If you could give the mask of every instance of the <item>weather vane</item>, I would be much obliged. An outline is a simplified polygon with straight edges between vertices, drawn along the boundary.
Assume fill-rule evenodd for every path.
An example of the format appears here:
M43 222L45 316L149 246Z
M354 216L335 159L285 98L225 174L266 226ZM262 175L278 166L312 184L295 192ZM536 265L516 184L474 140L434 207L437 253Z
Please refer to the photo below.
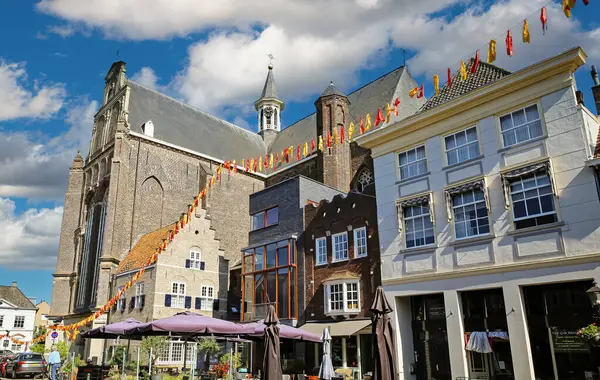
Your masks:
M269 66L272 66L272 60L273 60L276 58L270 53L266 55L270 58L268 59L270 59Z

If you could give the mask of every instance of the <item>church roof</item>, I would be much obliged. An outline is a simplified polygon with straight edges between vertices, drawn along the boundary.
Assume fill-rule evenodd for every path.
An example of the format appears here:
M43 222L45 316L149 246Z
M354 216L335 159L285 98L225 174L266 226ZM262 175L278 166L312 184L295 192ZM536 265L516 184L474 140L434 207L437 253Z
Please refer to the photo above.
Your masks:
M168 238L169 232L175 228L174 223L146 234L141 237L134 246L120 263L117 269L117 274L139 269L143 267L148 261L151 256L161 244L163 240Z
M480 87L487 85L512 73L494 65L483 62L479 62L476 72L471 74L470 71L474 63L474 58L472 58L465 63L468 74L467 80L461 80L460 75L460 70L456 71L452 77L452 84L451 89L446 82L439 90L439 95L431 97L421 108L419 112L425 111L461 96Z
M332 83L334 82L330 82L330 83L323 93L322 92L321 97L332 96L330 95L347 96Z
M278 99L280 98L278 98L273 71L273 66L269 65L268 70L268 74L262 91L261 96L258 100L258 101L265 98Z
M30 309L35 310L36 308L29 298L27 298L17 286L0 286L0 300L4 300L10 304L15 306L20 309Z
M130 88L129 119L131 130L142 133L141 126L150 119L154 125L154 138L223 160L236 159L261 155L266 152L266 147L261 137L257 134L206 113L128 79Z
M401 99L398 120L413 115L424 103L425 99L411 99L408 95L410 89L416 87L416 83L406 68L402 66L356 90L347 95L350 104L349 108L350 120L356 123L369 112L374 119L378 108L383 108L388 103L392 103L397 96ZM272 153L281 152L284 148L317 139L316 124L316 113L313 113L291 125L279 132L276 138L269 148Z

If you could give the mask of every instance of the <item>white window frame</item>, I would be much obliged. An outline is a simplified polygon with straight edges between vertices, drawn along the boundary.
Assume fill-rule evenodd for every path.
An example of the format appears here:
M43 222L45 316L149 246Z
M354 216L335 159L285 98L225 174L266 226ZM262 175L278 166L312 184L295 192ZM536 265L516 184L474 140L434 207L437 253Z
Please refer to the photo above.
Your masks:
M4 317L4 315L0 315L0 327L3 327Z
M142 301L142 299L145 294L145 287L144 282L138 282L137 284L136 282L135 293L135 299L134 308L137 309L141 309Z
M412 178L418 177L427 173L428 169L427 157L426 144L422 144L406 150L396 153L398 165L397 163L398 176L399 180L406 180ZM425 167L424 171L410 176L410 169L409 171L409 175L405 177L402 176L402 167L408 167L412 165L416 166L418 169L418 163L425 161ZM420 159L416 159L414 161L408 162L404 164L401 164L400 156L405 153L408 157L408 152L414 151L415 159L417 156L417 150L423 147L424 153L424 157Z
M344 280L328 282L326 284L325 290L326 294L325 299L325 310L327 315L341 315L356 314L360 312L361 308L361 301L360 282L357 278L352 280ZM342 305L342 309L332 309L331 300L331 286L340 286L342 291L341 299ZM348 296L349 292L354 290L349 290L349 285L356 285L356 293L357 297L356 302L356 308L348 308L349 299L351 301Z
M512 217L515 230L516 228L516 222L550 215L554 215L557 222L559 216L558 216L556 200L552 187L552 180L549 172L545 171L533 173L533 176L527 175L522 176L517 179L510 180L508 185L509 189L510 204L512 209ZM533 190L537 190L537 194L536 196L541 212L542 208L540 198L545 195L549 195L552 197L553 207L553 211L549 212L543 212L536 214L529 214L525 217L516 217L514 204L513 195L518 194L523 194L524 199L533 199L531 198L525 198L525 193ZM536 186L525 189L524 186L521 190L513 191L512 187L515 183L519 182L523 183L523 178L528 179L532 177L536 179ZM537 177L546 177L548 180L548 184L538 185ZM549 186L550 192L545 194L540 195L539 189ZM527 210L527 205L525 201L525 206Z
M11 346L11 351L16 352L21 352L22 345L18 344L14 344L14 342Z
M340 262L347 261L349 257L348 254L348 235L346 231L341 233L333 234L332 237L332 262ZM344 236L346 241L337 242L336 240ZM343 253L345 250L345 255L337 257L339 253ZM340 249L337 248L341 245Z
M454 227L454 235L456 240L463 240L477 237L486 236L491 234L491 227L489 217L490 212L487 206L484 189L479 188L475 188L463 192L452 195L451 200L452 216ZM469 235L462 237L458 237L456 230L457 223L465 223L467 220L458 222L456 211L460 209L464 211L466 207L471 206L475 207L475 213L477 210L477 206L482 203L484 207L487 211L487 215L485 218L488 222L488 233L480 233L473 235ZM469 192L473 194L473 201L456 206L454 205L454 201L455 197L460 196L462 197L464 193L469 193ZM475 192L479 190L482 194L483 198L479 200L475 200ZM475 220L477 224L477 229L479 232L480 226L478 220L484 217L479 218L476 214ZM466 215L466 211L464 214Z
M432 221L433 237L433 243L427 243L420 245L415 244L414 246L408 248L407 241L407 234L410 233L415 233L417 232L408 232L406 226L406 220L413 220L419 218L424 218L429 217L431 221L432 216L430 204L426 203L421 203L403 207L402 214L402 219L404 238L404 245L406 249L414 249L422 247L433 246L435 245L436 237L436 230L435 225ZM409 207L415 207L420 206L426 209L428 213L423 213L417 216L406 216L405 209ZM426 232L426 228L421 231ZM426 240L426 237L423 239Z
M466 128L444 136L443 138L445 158L446 158L446 165L457 165L464 162L477 158L481 156L481 151L479 143L479 137L478 133L477 126L473 126ZM456 144L457 135L464 135L465 143L461 145L457 145L451 148L448 148L447 140L449 137L453 137ZM459 154L457 153L457 161L450 163L450 154L459 151L466 148L468 157L464 160L460 160ZM468 136L467 132L474 129L475 131L475 135L476 137L474 141L468 141ZM470 146L476 146L478 154L471 156Z
M214 287L212 286L206 285L202 285L201 287L200 298L200 310L205 311L212 311L213 309L214 297Z
M505 148L516 146L538 138L544 136L545 132L545 128L544 123L542 117L542 113L540 108L537 103L534 103L511 111L501 115L498 118L498 125L500 136L501 146ZM522 110L527 119L527 114L525 110L532 107L535 107L537 111L538 115L538 119L532 120L528 120L523 124L516 126L514 124L513 114ZM520 141L516 141L516 129L520 128L525 127L526 125L529 137L527 140ZM531 125L539 120L540 126L541 134L538 136L531 137ZM502 131L502 124L501 119L506 116L510 116L512 127ZM515 143L508 145L505 144L504 133L515 133Z
M171 308L185 308L186 287L186 283L180 282L171 282Z
M119 311L124 312L126 308L126 299L125 292L122 292L120 297L117 302L117 311ZM124 287L125 286L122 286L118 288L120 292Z
M191 250L190 253L190 268L200 270L201 256L202 258L201 252L198 250Z
M360 258L368 256L367 246L368 248L368 239L366 227L361 227L353 230L354 244L354 254L355 258ZM364 236L358 236L359 234Z
M320 237L315 240L315 259L316 265L323 265L327 264L327 238L325 237Z
M25 327L25 316L20 315L16 315L14 318L13 328L19 328L21 329ZM20 326L17 325L20 324Z

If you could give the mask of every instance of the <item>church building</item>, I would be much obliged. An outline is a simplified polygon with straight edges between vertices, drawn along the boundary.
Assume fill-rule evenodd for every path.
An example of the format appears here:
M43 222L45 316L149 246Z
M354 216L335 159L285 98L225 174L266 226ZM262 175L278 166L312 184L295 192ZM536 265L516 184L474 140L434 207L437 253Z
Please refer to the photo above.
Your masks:
M94 120L93 132L87 157L76 156L72 165L65 200L56 270L54 274L51 316L66 325L80 321L101 308L135 270L139 269L155 251L152 242L160 242L221 164L227 161L263 157L316 138L342 125L347 125L399 98L399 119L415 113L426 99L409 99L408 92L417 85L406 68L400 67L347 95L331 83L315 102L315 112L283 129L285 103L277 93L273 67L269 65L264 88L254 105L257 113L257 131L250 131L196 109L127 78L125 62L114 62L106 75L103 100ZM359 192L374 179L370 151L353 144L340 145L322 152L317 151L298 161L279 162L265 172L247 172L241 169L234 175L223 172L207 197L202 200L179 245L175 245L140 280L146 288L131 287L117 308L97 319L85 328L90 328L132 317L144 322L188 309L196 309L233 320L240 320L242 248L247 247L252 224L249 206L250 195L299 175L344 193L354 189ZM82 356L100 361L103 349L102 341L77 342Z

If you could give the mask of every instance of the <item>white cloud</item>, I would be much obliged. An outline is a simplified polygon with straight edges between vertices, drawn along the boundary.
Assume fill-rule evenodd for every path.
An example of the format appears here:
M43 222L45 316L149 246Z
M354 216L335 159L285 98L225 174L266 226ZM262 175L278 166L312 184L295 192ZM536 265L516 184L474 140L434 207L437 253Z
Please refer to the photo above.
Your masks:
M159 78L156 75L153 69L149 67L142 67L139 72L135 73L131 78L132 80L145 86L153 89L157 89L157 82Z
M0 197L0 237L0 266L12 269L45 269L54 268L56 261L63 209L62 207L51 208L31 209L20 215L15 214L15 203L9 199Z
M90 140L94 114L98 107L97 102L81 99L72 104L65 117L65 123L70 127L62 134L53 138L20 132L6 132L0 131L0 177L0 196L9 197L22 197L51 200L63 200L68 178L69 168L79 148L85 156Z
M66 95L66 91L63 84L52 84L44 85L34 82L33 90L29 90L25 88L23 82L27 79L27 75L24 63L9 63L0 58L0 121L19 118L39 118L43 119L51 117L61 109Z

